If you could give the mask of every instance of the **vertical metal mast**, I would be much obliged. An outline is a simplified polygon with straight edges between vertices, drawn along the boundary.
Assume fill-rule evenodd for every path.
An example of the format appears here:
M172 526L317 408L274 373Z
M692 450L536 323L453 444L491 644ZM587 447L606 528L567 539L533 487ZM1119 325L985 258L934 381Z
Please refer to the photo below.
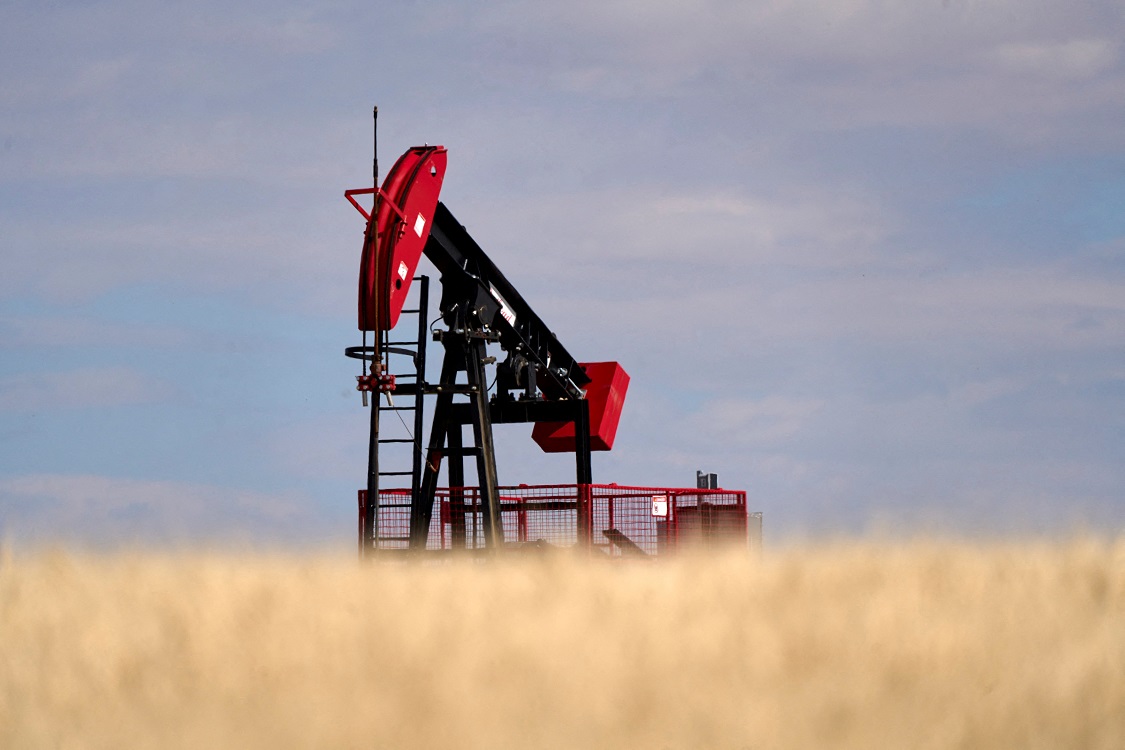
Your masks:
M379 428L379 400L382 393L377 389L374 394L374 402L371 406L367 487L367 497L365 527L368 537L365 541L364 556L375 551L378 538L379 474L378 444ZM371 217L374 249L378 250L378 203L379 173L377 151L377 126L378 106L373 108L373 185L375 189ZM370 371L372 375L381 375L382 351L381 343L382 332L376 329L371 358Z

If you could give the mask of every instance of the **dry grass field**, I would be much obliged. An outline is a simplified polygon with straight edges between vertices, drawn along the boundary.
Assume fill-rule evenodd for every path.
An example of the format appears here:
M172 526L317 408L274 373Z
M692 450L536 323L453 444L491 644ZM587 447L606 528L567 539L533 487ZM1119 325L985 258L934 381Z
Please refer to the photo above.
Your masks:
M753 560L744 553L644 564L600 565L560 555L495 563L436 566L363 565L347 557L128 553L85 555L49 552L8 555L0 564L0 748L1096 748L1125 748L1125 539L1059 542L852 542L794 547Z

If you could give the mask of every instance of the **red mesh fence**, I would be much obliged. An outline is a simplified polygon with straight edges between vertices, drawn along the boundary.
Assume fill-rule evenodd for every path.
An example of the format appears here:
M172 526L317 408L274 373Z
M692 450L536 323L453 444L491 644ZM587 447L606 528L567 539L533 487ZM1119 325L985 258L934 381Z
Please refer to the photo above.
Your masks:
M688 548L733 543L748 544L748 517L745 491L620 486L612 485L525 485L499 488L504 542L508 545L542 545L589 548L614 557L655 557ZM482 503L478 487L438 489L426 547L433 550L480 549L485 546ZM409 544L411 494L409 490L384 490L380 492L376 546L380 549L406 549ZM359 492L361 527L366 501L366 491Z

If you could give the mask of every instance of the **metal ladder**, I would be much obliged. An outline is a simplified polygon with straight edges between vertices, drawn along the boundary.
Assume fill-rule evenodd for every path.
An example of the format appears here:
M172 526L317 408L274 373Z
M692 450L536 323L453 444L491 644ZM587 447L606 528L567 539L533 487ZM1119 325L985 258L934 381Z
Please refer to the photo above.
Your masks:
M376 402L372 410L371 448L369 458L369 472L374 474L376 506L370 516L374 522L368 537L370 548L377 550L386 542L409 542L409 536L388 536L380 529L378 521L380 500L379 491L384 478L410 477L411 501L420 491L423 462L424 401L426 360L429 276L415 276L418 292L417 307L402 309L401 314L417 316L417 339L412 341L390 340L390 332L384 332L381 350L386 353L386 366L396 379L396 390L391 393L392 399L385 399L376 394ZM379 447L392 444L411 444L411 470L383 470L379 460ZM385 413L397 422L406 413L410 413L410 420L402 420L411 436L406 438L387 438L380 435L379 426ZM403 358L409 358L413 371L395 372L395 364L403 362ZM402 405L402 399L410 399L409 405ZM399 387L400 379L408 379L406 383Z

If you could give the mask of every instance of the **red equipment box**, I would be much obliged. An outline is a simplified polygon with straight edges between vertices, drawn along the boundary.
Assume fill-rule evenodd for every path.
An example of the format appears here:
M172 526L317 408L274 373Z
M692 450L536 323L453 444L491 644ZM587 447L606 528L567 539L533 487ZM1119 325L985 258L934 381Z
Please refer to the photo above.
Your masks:
M618 362L595 362L591 363L580 363L591 380L586 389L586 399L589 403L591 443L591 451L607 451L612 449L619 423L622 409L630 378ZM575 431L573 422L555 422L551 423L535 423L531 436L544 452L575 452Z

